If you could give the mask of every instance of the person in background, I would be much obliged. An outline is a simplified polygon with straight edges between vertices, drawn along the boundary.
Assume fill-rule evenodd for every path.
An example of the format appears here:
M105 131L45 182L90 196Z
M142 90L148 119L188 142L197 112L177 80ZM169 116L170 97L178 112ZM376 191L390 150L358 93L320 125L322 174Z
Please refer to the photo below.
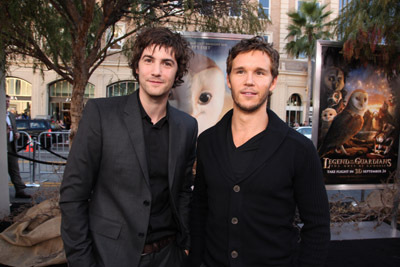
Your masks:
M276 86L279 62L279 53L260 36L249 39L243 39L230 50L227 60L227 83L233 98L233 110L229 111L215 126L203 132L198 138L197 155L197 164L191 216L191 233L192 243L190 257L191 266L244 266L323 266L330 238L330 220L329 207L319 158L313 143L308 139L291 128L267 107L268 98ZM294 222L297 208L303 225L299 233Z
M12 183L13 183L15 190L15 198L31 198L31 195L25 193L26 186L22 180L19 169L18 161L17 157L8 153L8 172ZM7 139L7 151L17 155L17 140L21 137L16 126L16 122L15 115L11 112L7 111L6 115ZM6 94L6 108L8 111L10 104L10 96Z

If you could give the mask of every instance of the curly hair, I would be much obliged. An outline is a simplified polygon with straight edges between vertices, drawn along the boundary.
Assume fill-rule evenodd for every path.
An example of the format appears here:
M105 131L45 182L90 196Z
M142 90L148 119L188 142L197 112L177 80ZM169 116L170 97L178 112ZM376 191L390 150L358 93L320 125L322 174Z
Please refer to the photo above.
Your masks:
M267 43L262 36L257 36L250 39L243 39L229 50L229 54L226 62L227 66L227 72L228 76L231 73L233 60L241 53L243 53L257 50L265 53L269 56L271 63L271 73L274 79L278 76L279 72L279 55L278 51L273 48L272 44Z
M134 43L132 57L129 64L137 81L140 83L138 75L136 71L138 68L139 62L143 52L147 47L154 45L160 48L171 48L177 62L177 67L178 67L173 88L183 83L183 76L187 73L189 65L189 61L193 54L193 52L188 43L179 33L174 33L170 30L164 27L156 27L154 28L146 28L141 31L137 36Z

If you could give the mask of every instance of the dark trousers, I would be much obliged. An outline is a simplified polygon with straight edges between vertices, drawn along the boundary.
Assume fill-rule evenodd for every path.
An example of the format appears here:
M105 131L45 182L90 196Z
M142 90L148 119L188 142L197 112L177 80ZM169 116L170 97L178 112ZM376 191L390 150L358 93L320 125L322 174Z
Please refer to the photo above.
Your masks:
M19 167L18 162L18 158L14 156L8 155L8 170L11 181L15 187L15 191L17 192L21 191L26 188L25 184L24 184L20 175ZM12 151L10 152L16 153L15 145L14 142L8 142L7 145L7 151Z
M178 267L183 266L183 262L186 258L186 255L183 249L178 247L174 242L173 242L158 252L153 253L142 256L138 267Z

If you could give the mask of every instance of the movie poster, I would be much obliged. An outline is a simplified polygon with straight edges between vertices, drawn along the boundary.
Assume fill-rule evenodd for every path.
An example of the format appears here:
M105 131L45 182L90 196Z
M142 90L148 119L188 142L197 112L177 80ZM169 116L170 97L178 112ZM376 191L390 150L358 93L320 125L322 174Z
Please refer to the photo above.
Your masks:
M317 50L316 73L316 91L319 91L318 132L318 140L313 140L317 145L318 152L321 158L326 184L379 184L386 182L391 173L397 168L398 160L400 109L400 77L389 77L384 71L371 64L361 64L356 61L350 63L345 62L340 52L342 48L333 42L319 42Z
M208 128L216 124L225 113L232 108L232 102L230 92L226 82L226 60L230 48L234 46L239 40L251 37L247 35L227 34L205 33L189 33L184 34L195 54L190 63L188 74L183 78L185 83L173 89L169 101L172 105L196 118L199 126L199 134Z

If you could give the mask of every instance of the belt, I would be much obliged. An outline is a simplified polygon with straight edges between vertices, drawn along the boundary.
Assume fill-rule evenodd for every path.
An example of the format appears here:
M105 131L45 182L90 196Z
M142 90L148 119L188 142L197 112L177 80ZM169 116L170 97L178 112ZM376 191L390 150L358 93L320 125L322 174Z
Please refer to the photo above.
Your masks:
M164 238L154 242L147 244L145 244L143 249L142 256L156 252L158 252L169 244L176 239L176 236L174 235L170 236L168 236Z

